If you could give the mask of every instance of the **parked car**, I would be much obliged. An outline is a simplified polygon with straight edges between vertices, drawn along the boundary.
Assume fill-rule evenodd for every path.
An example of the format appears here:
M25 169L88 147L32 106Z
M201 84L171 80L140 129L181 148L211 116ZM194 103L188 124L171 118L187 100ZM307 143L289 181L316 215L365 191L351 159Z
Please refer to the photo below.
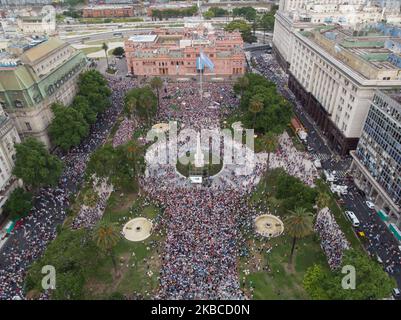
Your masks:
M368 208L373 210L374 208L375 210L375 204L373 202L369 201L365 201L365 203L368 207Z
M399 289L397 288L393 288L392 293L393 296L396 297L400 297L401 293Z
M350 211L345 211L345 215L346 217L351 223L353 227L359 227L360 225L359 219L356 216L354 212Z

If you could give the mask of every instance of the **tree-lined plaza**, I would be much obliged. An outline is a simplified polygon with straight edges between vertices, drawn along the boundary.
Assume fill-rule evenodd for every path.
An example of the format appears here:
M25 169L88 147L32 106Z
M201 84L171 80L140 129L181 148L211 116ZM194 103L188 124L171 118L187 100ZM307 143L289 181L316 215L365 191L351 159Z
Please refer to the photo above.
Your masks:
M379 265L365 254L359 241L345 221L340 208L306 152L296 150L286 130L293 114L289 102L278 93L275 85L259 75L247 74L233 82L219 84L205 83L201 93L197 82L167 83L156 77L145 83L130 79L105 78L96 71L88 71L80 76L78 95L71 106L53 105L54 120L49 130L54 145L59 149L60 158L50 153L36 140L29 139L17 146L15 175L23 180L26 190L17 188L5 207L14 215L23 214L31 229L20 245L37 248L24 265L18 265L18 253L6 250L8 269L1 273L1 297L9 298L16 294L33 299L332 299L378 299L387 297L394 283ZM179 133L185 128L194 128L197 133L203 128L253 129L255 134L255 152L251 160L239 165L224 164L213 174L203 176L205 184L193 185L185 174L179 174L175 165L150 163L155 149L164 150L163 141L146 141L146 135L153 126L173 121L177 121ZM341 265L355 265L357 272L357 290L348 291L341 288L341 269L331 270L316 229L317 214L324 208L330 210L351 247L344 253ZM275 237L265 237L255 232L255 218L266 213L276 216L284 224L284 233ZM142 241L134 242L127 239L122 231L126 223L139 216L152 224L150 237ZM55 266L57 283L56 289L42 289L43 265ZM16 272L20 276L10 282L8 274ZM245 174L238 174L237 167L252 170ZM188 152L205 148L206 144L198 144L197 148L189 148ZM366 283L372 277L378 280Z

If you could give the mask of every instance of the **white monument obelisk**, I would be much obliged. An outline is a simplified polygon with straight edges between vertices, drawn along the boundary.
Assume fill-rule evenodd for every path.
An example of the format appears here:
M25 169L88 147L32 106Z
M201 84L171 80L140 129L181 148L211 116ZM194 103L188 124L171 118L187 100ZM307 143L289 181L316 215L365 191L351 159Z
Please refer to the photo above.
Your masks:
M194 158L194 163L195 167L199 168L204 166L204 155L201 149L200 140L200 134L198 131L197 138L197 143L196 152Z

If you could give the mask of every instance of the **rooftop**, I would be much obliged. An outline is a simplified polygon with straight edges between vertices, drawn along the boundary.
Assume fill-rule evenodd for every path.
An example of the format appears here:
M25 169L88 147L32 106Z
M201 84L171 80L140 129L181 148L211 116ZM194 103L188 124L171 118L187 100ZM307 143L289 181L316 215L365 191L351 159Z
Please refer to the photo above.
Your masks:
M51 52L65 45L66 45L66 43L57 38L50 38L49 40L41 43L30 49L29 49L22 54L21 59L23 62L28 63L32 63L41 59L47 55Z
M394 71L394 75L390 75L392 81L399 77L396 71L401 69L401 49L401 38L386 35L379 30L371 29L364 31L356 31L339 27L333 28L318 28L309 32L301 32L300 34L309 39L337 59L351 67L355 71L369 79L380 79L388 76L383 73L389 71Z
M153 34L151 35L135 35L130 37L129 40L130 41L138 43L143 42L154 42L157 37L157 35Z
M127 8L131 9L132 7L132 5L123 5L125 4L117 5L119 4L113 5L110 4L106 5L100 5L88 6L83 9L86 10L92 10L117 9Z

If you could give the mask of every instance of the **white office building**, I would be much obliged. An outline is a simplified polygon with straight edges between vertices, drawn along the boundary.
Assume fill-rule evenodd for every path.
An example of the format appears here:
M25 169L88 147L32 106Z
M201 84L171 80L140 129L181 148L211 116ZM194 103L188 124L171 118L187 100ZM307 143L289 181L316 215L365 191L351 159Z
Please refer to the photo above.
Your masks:
M327 26L310 31L294 32L293 49L289 67L289 87L300 101L305 110L315 121L333 148L343 155L356 148L369 108L371 99L377 89L392 89L401 87L401 40L398 36L384 35L387 29L373 29L357 32L339 27Z

